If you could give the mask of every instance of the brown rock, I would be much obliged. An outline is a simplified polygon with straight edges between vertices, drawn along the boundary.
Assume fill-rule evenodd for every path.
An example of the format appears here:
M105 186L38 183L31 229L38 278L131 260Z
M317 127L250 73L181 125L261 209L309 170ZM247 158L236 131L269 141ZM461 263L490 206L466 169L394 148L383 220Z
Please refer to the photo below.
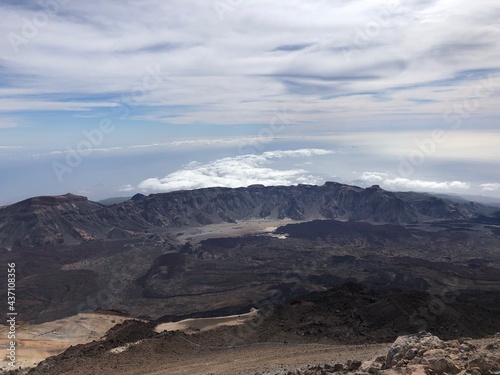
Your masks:
M431 357L426 359L425 363L430 369L439 374L445 374L443 373L452 374L457 374L461 371L454 362L447 358L443 357Z
M441 349L432 349L427 351L423 354L424 358L433 357L444 357L446 354L445 350Z
M493 369L496 365L490 359L482 355L478 357L477 357L470 361L469 362L469 368L477 368L482 373L486 373Z

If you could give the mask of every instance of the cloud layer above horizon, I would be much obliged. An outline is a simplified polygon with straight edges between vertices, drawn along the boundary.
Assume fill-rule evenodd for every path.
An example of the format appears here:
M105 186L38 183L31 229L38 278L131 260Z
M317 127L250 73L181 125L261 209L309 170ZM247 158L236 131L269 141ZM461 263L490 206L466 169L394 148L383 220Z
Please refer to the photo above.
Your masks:
M124 102L137 108L134 118L172 124L194 124L205 123L230 125L268 122L274 109L285 106L293 112L296 123L338 128L353 120L361 122L368 120L399 121L409 115L427 120L433 114L441 117L454 101L462 101L472 94L480 79L500 73L499 3L493 0L464 1L434 0L424 1L329 1L325 0L237 1L222 0L115 2L52 0L53 7L44 7L33 1L3 3L0 8L3 15L0 69L0 112L13 113L7 124L23 123L20 111L57 111L93 115ZM497 116L498 89L495 94L483 92L481 116Z
M392 189L416 189L500 195L500 128L500 3L495 0L393 0L237 0L155 0L133 1L7 0L0 3L0 137L1 202L32 195L82 190L95 197L145 189L156 191L212 185L237 186L254 183L283 184L336 178L346 181L381 178L380 184ZM83 132L95 130L102 121L110 121L114 130L104 136L60 182L50 167L55 161L68 166L66 158L86 140ZM301 150L333 150L336 155L314 155L315 165L296 166L295 157L277 159L265 153ZM411 176L400 173L402 160L413 160ZM35 186L26 176L36 175L40 183ZM247 143L260 145L257 149L240 147Z
M180 190L188 190L211 187L228 187L232 188L243 187L255 184L262 184L268 186L302 184L319 184L322 180L310 174L305 169L275 169L269 166L277 159L292 158L309 158L313 156L318 156L332 154L332 151L320 149L300 149L298 150L270 151L259 155L252 154L223 158L207 163L191 162L185 168L172 173L163 178L149 178L139 184L138 188L146 192L158 191L165 192Z

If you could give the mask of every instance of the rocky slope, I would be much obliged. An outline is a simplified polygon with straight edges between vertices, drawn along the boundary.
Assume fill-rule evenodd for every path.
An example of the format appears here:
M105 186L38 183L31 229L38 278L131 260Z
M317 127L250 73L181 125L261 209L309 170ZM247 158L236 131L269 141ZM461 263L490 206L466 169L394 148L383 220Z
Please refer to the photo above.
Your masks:
M158 194L147 196L138 194L129 200L109 207L89 201L85 198L69 194L62 196L32 198L0 209L0 246L9 247L16 245L36 246L50 244L71 244L98 239L135 237L148 231L161 232L163 228L202 225L255 218L306 220L322 218L381 223L411 223L440 219L465 219L491 213L492 209L473 203L459 203L434 197L427 194L389 192L374 186L366 189L327 181L323 186L300 185L296 186L276 186L266 187L258 185L245 188L213 188Z
M486 337L500 331L500 293L496 292L483 293L479 292L468 293L462 292L454 296L453 300L440 296L434 296L427 292L405 291L394 289L373 290L354 283L349 283L338 288L314 293L262 310L261 314L266 318L254 325L255 331L261 341L284 341L291 342L308 340L312 342L323 341L341 342L355 344L393 341L397 336L425 330L431 331L443 339L455 339L461 337Z
M69 243L78 243L95 238L103 233L103 229L95 224L100 222L100 212L103 206L97 203L91 202L87 198L70 194L60 196L51 196L31 198L23 201L0 209L0 246L10 247L15 244L25 244L35 246L50 243L56 244Z
M500 373L500 337L482 345L477 345L466 339L456 340L445 342L427 332L422 332L418 334L398 337L386 355L362 362L358 360L351 360L344 364L317 366L302 370L288 371L288 375L303 375L352 374L362 375L367 374L392 375L400 374L415 375L425 375L430 374L441 375L450 374L491 375Z
M201 333L187 334L179 331L154 333L155 323L128 320L112 328L103 339L86 344L72 346L59 355L48 358L29 371L12 372L19 374L39 375L43 374L58 375L79 374L83 375L146 374L164 375L179 374L196 374L211 375L215 374L278 375L378 374L382 375L405 374L423 375L452 374L490 375L497 374L500 369L500 338L498 334L487 339L479 340L459 338L446 342L427 332L399 336L392 345L348 345L349 341L323 343L323 351L330 353L330 358L323 356L323 362L311 361L296 367L285 366L279 359L280 353L276 353L277 360L273 366L262 358L255 361L253 371L247 365L244 372L240 370L248 355L255 355L255 348L264 348L260 355L270 355L264 351L267 345L276 350L287 352L289 348L300 348L304 351L321 345L311 345L304 341L297 343L270 341L255 342L253 338L248 337L244 340L238 340L239 327L225 327ZM341 360L337 353L350 350ZM194 372L191 367L196 361L200 364ZM268 364L266 372L262 371L262 364ZM225 363L225 371L220 370Z

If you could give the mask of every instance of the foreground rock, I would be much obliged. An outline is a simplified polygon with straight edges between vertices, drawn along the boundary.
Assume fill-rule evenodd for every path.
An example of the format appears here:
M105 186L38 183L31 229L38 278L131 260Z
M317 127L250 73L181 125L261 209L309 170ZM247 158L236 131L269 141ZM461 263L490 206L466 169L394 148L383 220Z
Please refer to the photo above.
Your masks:
M372 374L389 375L404 374L421 375L456 374L487 375L500 374L500 337L497 333L497 339L481 346L476 345L466 339L455 340L446 342L427 332L423 332L418 334L398 337L388 352L386 356L381 356L364 362L358 361L349 361L344 364L327 365L313 367L303 370L289 371L287 375L314 375L337 374Z

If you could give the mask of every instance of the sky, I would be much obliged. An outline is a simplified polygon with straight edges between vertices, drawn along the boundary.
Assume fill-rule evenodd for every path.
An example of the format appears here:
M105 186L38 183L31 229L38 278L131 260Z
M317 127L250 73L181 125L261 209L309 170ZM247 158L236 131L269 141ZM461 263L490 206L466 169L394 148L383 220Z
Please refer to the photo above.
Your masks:
M389 190L420 191L500 197L500 3L496 0L274 0L145 0L141 1L1 0L0 11L0 206L32 196L74 193L94 199L216 186L238 187L258 183L269 185L317 184L334 181L365 186L377 184Z

